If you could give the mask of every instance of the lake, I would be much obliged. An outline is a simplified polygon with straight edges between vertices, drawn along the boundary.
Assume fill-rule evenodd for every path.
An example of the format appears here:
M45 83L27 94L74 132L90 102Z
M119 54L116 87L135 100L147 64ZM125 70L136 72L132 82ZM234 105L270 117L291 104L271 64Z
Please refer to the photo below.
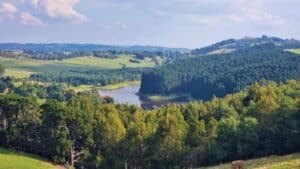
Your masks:
M98 94L99 93L101 97L109 96L113 98L114 98L115 103L122 104L128 104L142 106L140 107L152 109L153 108L159 107L159 106L171 103L176 103L180 104L188 102L187 101L187 99L183 97L174 99L173 100L153 101L146 97L138 95L139 90L140 86L138 85L130 85L128 86L112 90L104 90L102 89L98 90Z

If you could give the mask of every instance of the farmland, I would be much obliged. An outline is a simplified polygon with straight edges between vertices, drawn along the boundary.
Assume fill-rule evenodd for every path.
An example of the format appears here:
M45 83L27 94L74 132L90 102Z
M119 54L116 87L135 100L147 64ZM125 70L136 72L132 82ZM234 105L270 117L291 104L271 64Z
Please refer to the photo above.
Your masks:
M50 72L57 71L57 72L73 70L79 70L102 69L117 69L125 67L130 68L153 67L155 66L151 59L140 60L140 63L133 63L129 60L133 58L133 55L121 55L117 58L113 59L103 58L85 57L81 57L63 60L64 61L56 61L36 60L25 58L18 59L12 58L0 58L0 62L7 68L6 75L13 75L17 77L28 77L31 73L46 72Z

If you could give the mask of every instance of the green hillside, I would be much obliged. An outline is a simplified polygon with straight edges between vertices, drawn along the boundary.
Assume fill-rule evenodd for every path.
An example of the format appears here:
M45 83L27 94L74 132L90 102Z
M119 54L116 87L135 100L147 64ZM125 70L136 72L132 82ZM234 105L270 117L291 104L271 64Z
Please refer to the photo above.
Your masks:
M0 169L63 169L62 167L58 167L51 164L50 163L43 160L42 160L36 156L24 153L22 153L5 149L1 148L0 149Z
M300 154L298 153L296 154L294 154L282 156L273 156L262 158L261 158L250 160L245 161L244 166L245 164L245 169L299 169L300 167ZM198 169L231 169L231 163L226 163L228 164L217 165L219 166L204 167Z
M200 99L211 99L213 96L222 97L228 94L236 92L258 81L269 80L279 82L283 82L290 79L297 79L300 72L300 57L296 54L284 51L276 46L267 44L253 47L248 49L242 50L227 54L200 56L176 61L170 64L167 64L157 68L152 71L144 73L142 77L141 84L140 93L148 95L163 94L176 94L181 93Z

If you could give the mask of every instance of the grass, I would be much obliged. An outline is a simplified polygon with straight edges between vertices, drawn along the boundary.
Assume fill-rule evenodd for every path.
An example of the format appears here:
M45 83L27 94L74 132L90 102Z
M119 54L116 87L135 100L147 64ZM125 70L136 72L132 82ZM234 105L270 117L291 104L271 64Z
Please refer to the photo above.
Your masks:
M31 77L29 76L33 73L28 71L23 70L11 69L6 69L4 75L5 76L15 77L16 78L21 79Z
M123 82L115 84L108 85L104 86L98 87L98 89L105 90L113 90L117 89L131 85L140 85L140 81L126 81L128 82Z
M81 85L77 86L71 86L68 88L75 90L73 91L79 92L90 91L94 89L94 86L92 85Z
M81 57L69 59L66 59L62 61L52 60L49 61L45 60L37 60L25 58L20 59L10 58L0 58L0 62L4 65L7 70L7 75L14 75L20 77L27 77L31 74L37 72L56 72L74 70L79 70L102 69L118 69L124 66L131 68L144 67L154 67L155 65L151 60L147 59L143 60L139 63L131 63L129 60L133 58L133 55L120 55L120 57L115 59L100 58L90 57Z
M1 148L0 149L0 169L62 169L62 167L59 167L52 164L36 156L24 153L14 151Z
M246 160L244 163L244 165L245 169L299 169L300 167L300 153L296 153L298 154L294 154L282 156L273 156L261 158L250 160ZM200 169L231 169L231 163L226 163L228 164L224 164L216 166L207 167L197 168Z
M287 49L289 50L285 50L296 54L300 54L300 49Z
M140 67L153 67L155 66L153 62L150 60L141 60L141 62L139 63L133 63L128 61L133 58L133 55L121 55L117 58L113 59L100 58L90 57L83 57L75 58L64 60L61 62L63 63L71 65L90 66L103 68L114 69L122 68L124 64L127 67L133 68Z
M147 97L147 98L153 101L164 101L173 100L179 97L178 95L150 95L145 97Z

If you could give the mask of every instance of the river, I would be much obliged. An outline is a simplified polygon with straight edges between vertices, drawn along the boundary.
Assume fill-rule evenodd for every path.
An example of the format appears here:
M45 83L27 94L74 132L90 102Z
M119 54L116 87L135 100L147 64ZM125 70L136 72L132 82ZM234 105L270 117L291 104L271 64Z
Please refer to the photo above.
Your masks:
M180 104L185 103L187 102L186 98L178 98L171 100L155 101L151 100L146 97L138 95L139 90L140 86L138 85L130 85L128 86L112 90L104 90L102 89L98 90L98 94L99 93L101 97L109 96L113 98L114 98L115 103L120 104L125 104L136 105L141 106L141 107L150 109L154 108L159 107L162 105L168 104L171 103L176 103Z

